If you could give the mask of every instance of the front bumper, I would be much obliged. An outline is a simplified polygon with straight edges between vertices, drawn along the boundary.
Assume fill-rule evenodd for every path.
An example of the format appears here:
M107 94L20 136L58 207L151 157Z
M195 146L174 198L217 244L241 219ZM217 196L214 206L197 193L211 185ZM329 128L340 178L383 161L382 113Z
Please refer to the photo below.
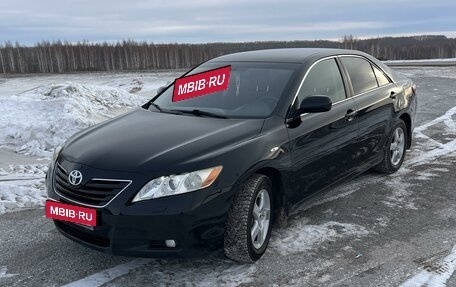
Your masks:
M165 257L173 256L183 257L199 255L219 249L222 245L226 217L231 201L231 188L226 188L219 191L199 204L195 202L195 193L205 191L201 190L192 193L163 198L171 204L179 205L179 202L194 202L194 207L178 211L174 208L173 212L167 212L168 208L163 208L161 213L153 210L154 200L135 203L125 207L120 213L115 215L105 208L97 210L99 224L91 230L82 226L68 222L56 220L54 221L57 228L63 235L81 244L103 252L118 255L141 257ZM166 247L165 240L173 240L177 243L174 248ZM50 191L50 198L57 201L66 202Z
M134 182L104 207L93 207L71 201L56 192L53 187L53 173L47 175L46 186L49 199L68 204L93 208L97 210L97 225L91 230L85 227L65 221L54 220L56 227L65 236L81 244L100 251L117 255L132 256L138 257L187 256L197 255L218 249L222 246L225 223L228 211L230 207L233 194L231 187L221 188L217 182L207 188L183 194L131 203L131 199L147 180L137 175L130 175ZM176 241L176 246L172 248L165 246L165 240L172 240ZM85 169L85 173L90 174L101 174L105 171ZM65 167L69 170L73 169L72 163L64 162ZM120 174L105 174L110 178ZM76 168L81 169L85 168L79 165Z

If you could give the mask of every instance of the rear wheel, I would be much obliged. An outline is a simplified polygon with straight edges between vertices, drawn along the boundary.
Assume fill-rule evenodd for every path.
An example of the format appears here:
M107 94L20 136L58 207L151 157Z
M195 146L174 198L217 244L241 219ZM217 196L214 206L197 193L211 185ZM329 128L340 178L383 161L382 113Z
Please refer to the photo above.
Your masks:
M258 174L254 174L246 180L241 189L235 196L234 200L228 215L225 231L224 246L225 255L229 258L238 262L249 263L256 261L263 255L267 247L270 238L272 223L272 184L267 176Z
M388 140L388 145L384 152L382 162L373 169L375 170L384 173L390 174L395 172L399 169L402 164L405 157L406 151L407 135L407 131L405 123L399 119L392 130Z

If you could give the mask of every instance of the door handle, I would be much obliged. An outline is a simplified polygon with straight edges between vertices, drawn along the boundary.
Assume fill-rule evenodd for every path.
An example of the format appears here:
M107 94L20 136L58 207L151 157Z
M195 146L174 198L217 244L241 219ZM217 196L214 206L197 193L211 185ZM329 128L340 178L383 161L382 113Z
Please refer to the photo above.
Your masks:
M345 116L347 122L348 120L349 122L353 120L357 114L358 112L355 110L350 109L348 110L347 111L347 112Z
M390 97L391 99L395 99L396 97L397 96L395 91L391 91L390 93Z

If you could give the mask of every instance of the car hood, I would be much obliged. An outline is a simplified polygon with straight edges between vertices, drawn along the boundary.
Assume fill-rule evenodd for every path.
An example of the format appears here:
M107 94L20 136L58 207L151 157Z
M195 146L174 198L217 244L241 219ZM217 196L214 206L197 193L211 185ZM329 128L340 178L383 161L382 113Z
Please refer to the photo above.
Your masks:
M260 131L264 120L258 119L222 119L189 115L179 115L154 112L143 109L138 109L127 114L94 126L75 135L67 141L61 154L66 160L100 169L125 171L149 174L155 171L166 171L172 167L176 172L187 164L196 164L193 159L204 159L205 154L213 153L219 149L223 149L230 145L234 145L256 136ZM221 163L213 163L214 166Z

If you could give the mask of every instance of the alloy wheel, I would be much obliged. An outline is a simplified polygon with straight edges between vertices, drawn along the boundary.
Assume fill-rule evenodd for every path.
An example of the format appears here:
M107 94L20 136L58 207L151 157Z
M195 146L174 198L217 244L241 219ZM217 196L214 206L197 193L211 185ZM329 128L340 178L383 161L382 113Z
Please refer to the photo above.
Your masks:
M394 132L390 147L390 151L391 153L390 155L391 163L395 166L399 164L401 160L404 153L405 142L405 138L403 129L401 127L397 127Z
M267 190L263 189L258 192L255 200L252 212L252 217L251 236L252 244L256 249L260 249L263 245L266 239L269 230L270 220L270 214L271 204L269 195Z

